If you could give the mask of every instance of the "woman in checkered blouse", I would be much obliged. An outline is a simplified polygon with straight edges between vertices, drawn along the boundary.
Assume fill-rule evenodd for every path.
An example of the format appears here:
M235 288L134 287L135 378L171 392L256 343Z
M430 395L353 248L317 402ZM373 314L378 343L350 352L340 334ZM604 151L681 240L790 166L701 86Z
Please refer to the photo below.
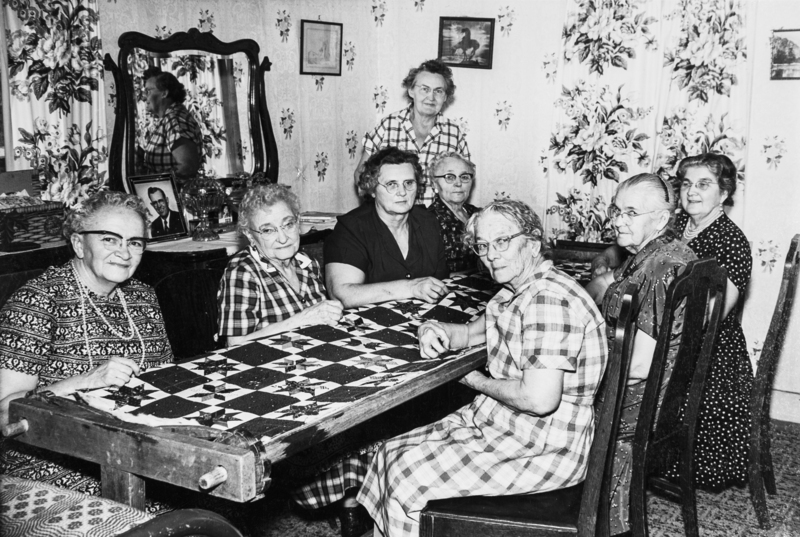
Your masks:
M146 103L146 111L157 118L152 127L145 135L145 144L137 149L137 167L147 173L174 172L179 179L187 179L196 175L204 159L202 152L202 131L196 119L183 104L187 96L185 88L172 73L162 72L160 68L153 67L144 72Z
M378 448L358 498L373 518L378 535L417 536L419 513L429 500L470 495L499 495L546 491L575 485L585 478L587 460L594 433L593 402L607 362L605 323L592 299L577 282L543 259L542 222L526 204L511 200L495 201L470 218L464 240L481 259L497 282L505 286L487 305L485 316L467 325L427 322L418 329L422 357L435 357L448 350L487 343L489 376L474 370L460 381L480 393L473 402L439 421L391 439Z

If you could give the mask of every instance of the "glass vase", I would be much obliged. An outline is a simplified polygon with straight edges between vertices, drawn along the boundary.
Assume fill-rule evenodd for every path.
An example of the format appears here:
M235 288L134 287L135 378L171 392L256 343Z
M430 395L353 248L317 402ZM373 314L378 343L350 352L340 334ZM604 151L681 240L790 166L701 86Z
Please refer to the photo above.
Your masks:
M224 186L217 180L209 177L199 176L190 180L184 185L181 195L185 206L199 221L192 234L192 241L209 241L219 239L219 234L211 228L209 220L209 212L218 211L227 202Z

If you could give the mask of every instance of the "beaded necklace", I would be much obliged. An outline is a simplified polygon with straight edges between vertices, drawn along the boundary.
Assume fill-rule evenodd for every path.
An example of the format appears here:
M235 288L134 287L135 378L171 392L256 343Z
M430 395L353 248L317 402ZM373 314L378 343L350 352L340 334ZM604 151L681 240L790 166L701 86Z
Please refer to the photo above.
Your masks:
M142 336L135 324L130 313L123 292L117 287L116 293L119 300L128 319L130 334L126 335L118 331L110 324L108 320L91 298L88 288L86 290L73 261L71 266L77 285L81 299L82 323L86 353L89 359L90 369L93 369L93 360L88 335L88 331L86 311L86 302L88 301L96 313L102 320L111 333L115 336L123 340L128 341L132 340L134 336L138 336L141 347L141 356L138 364L140 369L143 365L145 356L145 347Z
M691 228L693 219L689 218L683 232L682 238L684 243L691 241L699 234L719 218L724 213L720 204L707 216L706 222L701 225Z

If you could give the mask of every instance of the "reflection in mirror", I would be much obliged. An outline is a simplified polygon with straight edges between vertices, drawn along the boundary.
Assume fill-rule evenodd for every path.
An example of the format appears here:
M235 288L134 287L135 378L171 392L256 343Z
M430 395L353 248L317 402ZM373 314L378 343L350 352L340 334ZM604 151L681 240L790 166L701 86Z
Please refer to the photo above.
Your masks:
M229 177L242 172L253 172L248 104L249 79L248 60L244 53L224 55L191 50L183 50L171 52L149 52L139 48L132 48L128 62L129 74L133 83L135 106L134 110L135 144L137 154L145 147L148 137L152 135L159 119L147 110L147 99L143 74L148 68L157 67L164 72L171 72L184 86L188 96L183 104L199 125L202 135L200 151L201 170L205 175L217 177ZM151 158L144 159L140 157L135 163L137 175L161 172Z

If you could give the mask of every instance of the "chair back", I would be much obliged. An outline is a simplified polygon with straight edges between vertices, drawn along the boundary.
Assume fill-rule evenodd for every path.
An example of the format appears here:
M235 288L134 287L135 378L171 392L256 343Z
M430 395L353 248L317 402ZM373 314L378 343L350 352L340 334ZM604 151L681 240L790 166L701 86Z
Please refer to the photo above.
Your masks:
M160 304L169 341L174 355L176 359L190 358L220 348L221 344L217 341L218 321L217 288L223 273L223 269L194 268L173 273L164 277L155 284L154 288Z
M596 427L592 446L589 454L587 474L582 493L578 529L578 537L609 537L609 510L610 486L615 448L615 444L632 350L636 315L638 310L637 285L630 284L622 297L622 304L609 351L609 356L605 374L598 395L601 404L596 416Z
M692 453L702 395L722 314L727 280L726 272L713 258L690 262L684 272L675 279L668 290L655 350L641 405L633 442L633 469L631 495L643 493L645 481L650 474L665 471L677 462L681 452ZM679 347L672 372L667 384L660 412L657 412L659 394L672 340L680 332ZM637 503L632 501L632 518L646 519L646 513L636 513Z
M798 275L798 261L800 254L798 247L800 243L800 233L793 237L785 261L782 281L775 307L758 363L751 399L752 423L754 430L750 438L760 438L769 428L770 398L769 393L773 383L775 370L784 342L789 322L795 294Z

